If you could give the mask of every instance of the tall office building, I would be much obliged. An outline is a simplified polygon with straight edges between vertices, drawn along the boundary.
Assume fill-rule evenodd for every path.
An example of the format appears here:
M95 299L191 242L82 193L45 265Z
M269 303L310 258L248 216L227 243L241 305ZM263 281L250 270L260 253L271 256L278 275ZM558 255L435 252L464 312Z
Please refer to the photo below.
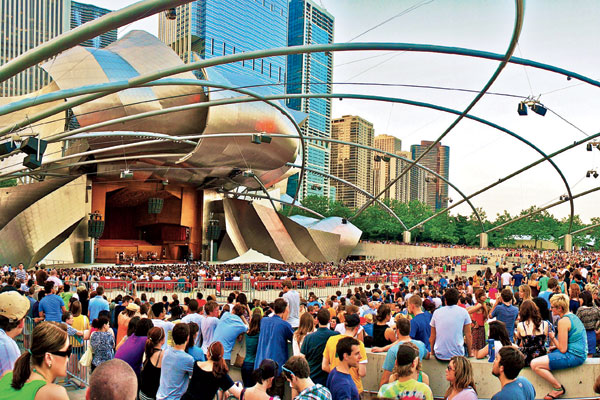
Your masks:
M373 162L373 194L378 194L394 179L400 174L401 170L407 166L409 162L396 158L390 157L384 154L375 154ZM410 199L410 187L411 177L408 173L392 186L382 195L381 199L396 200L407 203ZM393 136L387 135L377 135L374 139L374 147L386 152L401 156L405 158L411 159L410 152L401 152L401 140Z
M311 0L290 0L289 7L288 46L333 43L334 25L334 17L323 8ZM320 53L289 55L287 59L287 93L332 93L332 86L333 54L329 53ZM309 116L302 127L303 134L331 139L331 99L312 98L310 99L290 99L287 103L288 107L305 113ZM331 152L331 144L324 142L311 140L307 142L307 148L304 156L307 167L330 174ZM309 195L317 195L331 197L330 182L329 178L308 171L303 181L299 199ZM289 179L287 192L290 196L296 192L298 178L296 174Z
M372 178L373 156L372 151L352 146L333 143L331 147L331 174L341 178L369 192L372 190ZM332 120L332 138L335 139L369 146L373 146L374 132L373 124L358 116L342 116L344 117ZM358 193L353 189L334 181L333 185L336 189L336 199L342 202L348 207L355 208L362 206L367 200L366 196Z
M177 16L175 20L169 20L163 12L159 16L159 39L173 48L185 63L244 52L287 46L287 36L288 5L286 0L199 0L176 8ZM264 93L280 94L284 92L286 62L285 55L244 61L213 67L234 84L247 85L274 85L269 87L251 89Z
M71 13L70 28L74 29L83 24L92 21L105 15L113 11L89 4L81 3L73 1L71 4ZM92 39L88 39L79 45L86 47L103 48L116 41L117 39L117 29L114 29Z
M448 184L431 174L427 174L425 180L427 183L425 191L425 203L429 205L433 210L439 210L448 206ZM450 150L448 146L443 146L439 142L419 163L437 173L447 179L449 178L449 156ZM413 160L420 156L433 142L431 141L421 141L421 145L411 145L411 154ZM419 187L415 184L411 186L411 199L418 199ZM418 173L414 167L411 171L411 178Z
M69 30L69 23L71 0L1 0L0 5L0 66L31 49ZM0 95L4 97L23 95L38 90L49 83L49 75L36 65L0 83Z

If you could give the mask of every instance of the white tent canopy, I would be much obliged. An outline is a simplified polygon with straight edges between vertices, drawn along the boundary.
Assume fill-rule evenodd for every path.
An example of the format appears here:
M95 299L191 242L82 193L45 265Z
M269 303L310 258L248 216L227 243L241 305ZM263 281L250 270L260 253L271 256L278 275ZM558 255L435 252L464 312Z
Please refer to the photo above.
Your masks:
M223 264L258 264L262 263L271 264L284 264L283 262L263 254L253 249L249 249L248 251L240 256L230 260L223 262Z

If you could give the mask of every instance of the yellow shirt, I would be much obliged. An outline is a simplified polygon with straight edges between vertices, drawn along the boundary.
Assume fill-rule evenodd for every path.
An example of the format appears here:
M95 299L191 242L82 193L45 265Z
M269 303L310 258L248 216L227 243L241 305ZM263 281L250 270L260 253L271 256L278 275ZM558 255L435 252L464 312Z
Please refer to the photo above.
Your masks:
M348 336L339 334L341 335L336 335L329 338L324 349L323 356L329 360L331 370L341 363L336 353L336 347L338 342L343 338ZM358 373L358 368L352 367L350 369L350 373L359 393L363 393L363 388L361 379ZM367 363L367 356L364 344L359 340L361 358L359 363Z
M72 327L78 331L82 332L89 329L89 322L88 318L84 315L80 315L78 316L73 318L73 320ZM70 344L74 347L81 347L83 344L77 340L73 337L72 337L68 340L70 340Z

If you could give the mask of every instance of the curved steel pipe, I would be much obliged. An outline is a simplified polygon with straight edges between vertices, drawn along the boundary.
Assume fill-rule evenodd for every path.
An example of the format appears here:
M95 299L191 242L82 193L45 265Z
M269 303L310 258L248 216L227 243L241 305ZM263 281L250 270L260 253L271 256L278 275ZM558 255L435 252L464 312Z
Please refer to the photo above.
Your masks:
M242 193L227 191L217 191L218 193L225 194L230 194L235 195L239 197L243 197L245 196L262 199L270 199L271 201L275 201L292 207L301 209L318 217L324 219L325 217L319 213L298 204L293 204L289 202L283 200L259 195L251 193Z
M485 94L495 81L506 66L513 53L516 48L521 31L524 17L524 0L515 0L516 8L515 24L512 37L507 51L502 61L484 87L464 110L436 140L432 143L413 161L409 163L408 168L402 170L399 175L388 183L381 192L375 195L375 199L379 198L383 194L400 179L408 173L413 167L417 163L422 159L460 122ZM361 214L367 207L373 203L373 200L369 200L359 208L359 210L348 220L352 220Z
M598 227L600 227L600 223L596 224L594 224L590 226L585 227L575 231L571 232L571 235L576 235L574 234L582 233L591 229ZM566 236L564 235L563 235L558 238L561 239L562 239Z
M0 82L4 81L34 65L51 58L59 53L77 45L86 40L94 38L101 34L128 24L137 20L141 17L149 16L180 5L192 2L194 0L147 0L138 2L119 10L110 13L62 34L52 39L41 44L35 48L30 50L11 60L0 67Z
M345 180L330 174L312 168L306 167L306 171L309 172L324 176L328 178L339 182L372 199L373 195L365 190ZM388 214L396 219L402 226L406 230L408 229L401 219L397 215L396 213L383 202L379 200L376 200L376 203L385 210ZM286 163L286 165L293 167L299 167L298 165L291 163Z
M253 179L257 182L267 198L270 202L274 211L277 213L278 211L274 203L272 198L268 192L266 188L262 182L257 176L253 174Z

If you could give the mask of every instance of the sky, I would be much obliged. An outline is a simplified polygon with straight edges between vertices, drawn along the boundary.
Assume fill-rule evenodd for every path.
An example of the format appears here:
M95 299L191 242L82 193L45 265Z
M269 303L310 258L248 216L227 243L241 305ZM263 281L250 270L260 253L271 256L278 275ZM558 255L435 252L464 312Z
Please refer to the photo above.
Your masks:
M397 42L441 45L504 53L509 45L515 21L515 2L511 0L314 0L335 16L335 42ZM510 64L470 113L506 128L530 141L546 153L550 153L599 131L600 87L546 71ZM498 66L499 62L467 57L419 52L371 52L338 52L334 56L334 92L372 94L427 102L463 111L485 85ZM545 63L579 73L593 79L599 79L600 31L600 2L593 0L531 0L526 2L524 25L514 56ZM441 142L450 147L450 180L464 193L468 195L540 158L536 151L506 134L476 122L463 119ZM404 151L423 140L434 140L448 128L457 116L433 110L397 104L348 99L333 101L333 116L358 115L373 123L376 134L389 134L401 138ZM483 209L490 220L505 210L514 215L533 205L541 207L556 201L567 191L559 175L547 161L472 199L474 205ZM585 178L586 170L597 170L600 174L600 151L587 152L583 145L553 158L576 194L599 186L600 179ZM575 211L586 224L594 217L600 217L600 191L575 200ZM529 116L518 116L517 103L529 96L537 97L550 111L543 117L529 111ZM119 29L119 36L133 29L143 29L157 36L157 17L153 16ZM87 0L98 6L115 9L134 3L130 0ZM566 218L571 210L566 203L548 210L558 218ZM469 206L465 203L453 209L452 213L471 214ZM351 83L392 84L397 86L358 86ZM398 85L436 86L446 89L414 88ZM451 188L450 197L455 201L462 197ZM452 90L465 89L474 92Z

